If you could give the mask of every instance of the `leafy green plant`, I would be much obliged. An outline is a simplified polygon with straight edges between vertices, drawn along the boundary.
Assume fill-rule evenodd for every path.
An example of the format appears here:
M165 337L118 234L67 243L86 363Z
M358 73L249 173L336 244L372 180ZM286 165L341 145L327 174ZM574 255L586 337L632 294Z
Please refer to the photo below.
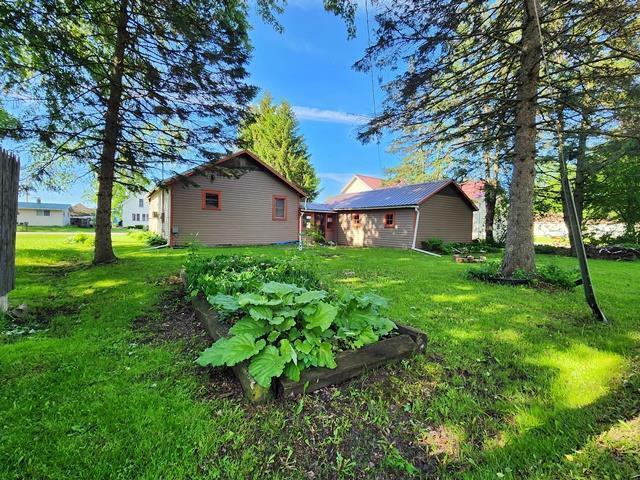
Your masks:
M449 253L444 250L444 246L445 244L443 240L437 237L433 237L423 241L421 243L424 250L437 253Z
M71 244L76 244L93 245L95 241L95 237L92 235L88 235L84 233L79 233L67 238L64 242Z
M554 264L544 264L538 266L537 271L532 274L520 269L515 271L511 279L528 280L534 286L550 286L565 289L571 289L575 287L579 275L577 269L566 269ZM484 281L488 281L499 278L503 278L500 272L500 262L495 260L470 269L467 272L468 278Z
M301 262L296 259L262 259L248 256L226 255L219 255L212 258L207 258L199 255L195 249L187 258L185 265L185 272L187 276L188 288L194 296L201 293L207 297L218 293L231 294L257 291L262 284L273 281L284 283L291 283L305 288L312 289L321 288L321 283L318 277L310 270L301 266Z
M240 311L245 315L229 329L229 337L220 339L202 353L197 362L201 365L232 366L243 361L249 361L249 371L258 384L266 388L270 386L272 379L284 375L294 381L299 381L301 372L308 367L336 368L335 351L347 348L358 348L377 341L395 328L395 324L380 315L379 309L387 304L385 300L373 294L356 295L344 290L332 298L328 292L321 290L311 290L291 284L272 281L264 284L255 292L248 292L231 295L220 293L208 296L208 301L220 311Z
M146 230L137 229L133 228L127 232L128 236L133 238L144 243L149 246L157 246L166 244L167 242L163 237L153 232Z

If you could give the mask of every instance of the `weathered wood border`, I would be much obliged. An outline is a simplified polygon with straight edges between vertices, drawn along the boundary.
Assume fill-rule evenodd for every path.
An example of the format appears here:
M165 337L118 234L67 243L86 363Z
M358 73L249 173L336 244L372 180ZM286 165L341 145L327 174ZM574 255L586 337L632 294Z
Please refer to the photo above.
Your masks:
M311 392L327 386L341 383L361 375L364 371L372 369L393 361L408 357L415 353L424 352L427 342L427 334L413 327L397 324L399 335L386 338L380 341L357 350L344 351L336 354L337 369L317 368L311 368L302 372L300 382L294 382L284 377L279 378L274 381L270 390L258 385L248 372L247 361L232 367L235 374L242 386L246 398L255 403L262 403L276 397L289 398L307 392ZM192 303L197 317L204 325L211 338L215 341L228 334L229 328L218 320L218 316L205 299L200 296L192 299Z
M15 250L19 181L20 164L17 157L0 148L0 312L8 311L8 293L15 288Z

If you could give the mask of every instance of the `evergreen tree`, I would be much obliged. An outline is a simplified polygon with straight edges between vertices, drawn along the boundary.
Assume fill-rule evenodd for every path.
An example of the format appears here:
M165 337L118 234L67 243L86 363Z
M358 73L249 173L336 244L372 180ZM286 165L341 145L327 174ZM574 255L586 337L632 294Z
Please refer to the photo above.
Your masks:
M116 260L111 241L111 211L113 184L154 168L159 162L194 163L215 159L235 142L236 128L257 89L247 84L248 73L246 69L251 49L248 34L247 0L159 0L150 2L139 0L22 0L0 0L0 86L8 95L24 100L16 110L21 124L0 133L18 134L39 144L45 150L35 172L42 178L50 175L59 162L77 161L98 177L98 186L94 263L108 263ZM258 9L267 21L273 21L272 11L281 12L280 0L257 0Z
M356 63L356 69L368 71L373 67L398 73L384 85L387 93L382 111L362 130L361 139L374 139L385 129L405 135L408 129L419 134L414 140L416 145L448 144L452 150L491 151L499 142L501 156L507 159L511 171L509 211L506 244L502 273L508 276L518 269L535 270L533 242L533 204L537 151L541 139L549 140L556 130L556 107L565 86L579 85L595 97L598 84L611 94L623 82L636 81L640 68L638 46L639 35L637 2L633 0L590 1L528 0L476 0L469 2L450 0L420 0L390 3L372 0L378 7L375 38L363 59ZM612 102L599 101L596 113L610 125L615 123L615 117L630 107L612 94ZM330 4L337 14L347 17L351 29L356 0L331 0ZM611 63L612 59L624 59L628 68L618 69L612 76ZM552 71L542 70L543 42Z
M253 110L252 115L243 122L239 131L239 141L242 147L252 151L287 179L303 188L309 195L310 200L317 196L320 181L310 160L308 149L303 137L298 132L298 122L289 104L284 101L275 106L271 96L267 93Z

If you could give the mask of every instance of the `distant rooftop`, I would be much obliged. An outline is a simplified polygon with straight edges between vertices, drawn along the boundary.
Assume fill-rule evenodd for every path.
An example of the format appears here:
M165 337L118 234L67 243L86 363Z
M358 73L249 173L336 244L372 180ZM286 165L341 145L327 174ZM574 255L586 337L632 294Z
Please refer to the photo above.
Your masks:
M39 209L50 210L67 210L71 208L70 204L47 203L43 202L18 202L18 209L36 209L41 210Z
M450 185L459 188L456 183L449 179L441 180L417 184L402 185L348 194L341 194L329 199L323 204L307 204L307 211L327 212L331 211L367 209L391 207L409 207L416 206L433 195ZM472 201L461 191L462 195L475 210L476 208ZM305 209L303 204L301 208Z

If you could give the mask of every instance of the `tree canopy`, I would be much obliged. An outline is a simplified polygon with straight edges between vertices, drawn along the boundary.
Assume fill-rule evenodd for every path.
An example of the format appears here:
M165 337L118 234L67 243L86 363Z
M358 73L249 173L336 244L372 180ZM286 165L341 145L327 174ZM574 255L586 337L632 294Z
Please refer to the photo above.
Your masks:
M11 98L21 98L20 123L10 131L36 142L40 149L35 171L40 178L51 176L59 162L77 162L97 175L99 185L94 263L115 261L111 243L111 196L114 182L127 186L136 175L143 174L162 161L170 164L193 163L214 159L234 144L237 127L257 89L248 84L246 66L250 57L246 1L187 0L178 2L163 0L148 2L137 0L104 1L100 0L28 0L17 2L0 0L0 84ZM279 0L258 0L258 7L268 21L273 20L272 13L281 9Z
M320 181L311 162L307 146L303 137L298 133L298 122L290 105L284 101L275 105L271 96L267 92L256 107L252 109L251 115L242 122L239 131L239 142L241 146L254 152L263 160L286 178L304 189L309 195L310 200L317 196Z

